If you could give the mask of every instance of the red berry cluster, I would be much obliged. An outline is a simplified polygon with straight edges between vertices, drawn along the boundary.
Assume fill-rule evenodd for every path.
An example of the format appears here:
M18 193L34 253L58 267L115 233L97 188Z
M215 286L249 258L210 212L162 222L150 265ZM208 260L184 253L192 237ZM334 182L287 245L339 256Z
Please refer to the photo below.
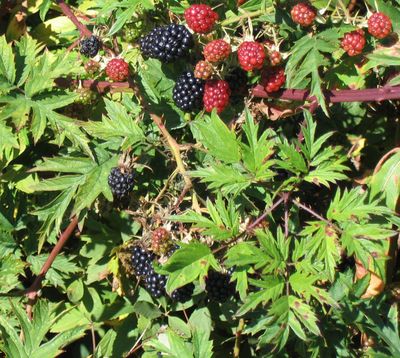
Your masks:
M112 80L117 82L122 81L123 81L128 77L129 73L129 66L127 62L126 63L123 59L117 58L115 58L108 62L108 63L106 67L106 73L108 77Z
M265 52L263 45L257 42L253 41L245 41L239 46L238 51L238 58L240 65L244 70L248 71L252 71L256 69L260 69L263 67L264 63L266 57Z
M268 91L269 93L278 91L284 84L286 80L284 69L279 67L280 68L271 68L265 71L263 75L263 84L267 93Z
M211 112L215 107L218 113L220 113L225 109L229 102L229 98L231 93L231 91L227 82L223 80L208 80L205 85L203 101L206 112Z
M362 29L359 29L355 30L345 34L341 42L341 47L347 52L349 56L355 56L361 54L366 43L366 40L364 35L364 31Z
M282 59L280 52L275 50L276 51L271 51L269 55L269 59L272 66L275 66L281 63Z
M212 41L205 46L203 52L204 56L206 60L212 63L219 62L224 60L229 56L231 52L231 48L230 44L225 41L221 39L217 39L217 40Z
M186 21L188 26L192 30L197 33L206 33L210 32L213 28L215 23L218 19L218 15L210 6L203 4L196 4L191 6L185 10L184 15Z
M380 12L375 12L368 20L368 30L371 35L379 39L382 39L386 37L391 33L392 27L392 23L389 17L384 14Z
M298 3L292 8L291 13L292 20L296 23L304 27L308 27L309 26L313 23L316 16L316 11L313 7L306 3Z

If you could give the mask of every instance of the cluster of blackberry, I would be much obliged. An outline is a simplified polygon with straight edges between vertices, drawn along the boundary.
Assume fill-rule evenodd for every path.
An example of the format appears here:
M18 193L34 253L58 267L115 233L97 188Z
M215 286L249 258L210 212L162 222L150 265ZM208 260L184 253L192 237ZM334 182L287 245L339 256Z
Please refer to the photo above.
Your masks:
M187 301L190 300L193 294L194 288L194 284L192 283L190 283L172 292L171 297L174 301L180 302L182 303Z
M132 190L134 185L134 176L132 172L128 171L121 171L121 169L117 167L111 169L111 171L108 177L108 183L115 199L121 200L129 196L129 194Z
M118 82L123 81L129 76L129 65L124 59L115 57L110 59L107 63L105 70L106 75L110 80ZM102 46L101 40L95 35L91 35L90 37L82 39L80 42L80 53L86 57L92 58L96 56ZM85 64L85 69L88 74L92 75L96 73L100 68L100 63L93 60L91 60Z
M132 267L135 275L143 279L144 285L152 297L159 298L166 295L166 288L167 276L155 272L153 265L153 263L156 258L155 254L145 249L135 245L132 250ZM213 271L209 271L208 275L206 278L206 290L207 296L210 301L223 302L227 300L234 295L235 289L234 284L230 282L233 271L233 268L224 273ZM173 301L182 303L186 302L192 298L195 287L193 283L190 283L172 292L170 297ZM168 257L179 247L175 245L170 250Z
M227 273L223 273L215 271L209 271L205 281L206 285L206 290L208 298L212 301L220 302L224 302L234 295L235 291L235 286L231 281L230 283L232 271L230 269Z
M96 36L93 35L89 37L82 40L81 39L80 46L80 53L85 56L88 57L95 57L100 49L101 45L101 43L100 39Z
M137 276L146 276L152 272L150 271L153 271L152 267L152 263L155 258L155 255L142 248L138 246L134 246L132 250L132 267L134 271Z
M195 77L193 72L184 72L178 79L173 90L173 99L178 107L184 111L190 111L199 107L203 96L204 90L204 81Z
M171 24L164 26L160 26L154 29L147 35L141 38L139 42L143 56L159 59L162 62L170 62L187 55L190 49L194 44L192 35L186 27L182 25Z
M132 267L136 275L140 277L144 280L145 287L153 298L159 298L166 295L165 287L167 280L167 276L154 272L153 262L156 258L156 255L138 246L134 246L132 250ZM194 289L194 285L191 283L173 291L170 298L174 301L183 303L191 299Z

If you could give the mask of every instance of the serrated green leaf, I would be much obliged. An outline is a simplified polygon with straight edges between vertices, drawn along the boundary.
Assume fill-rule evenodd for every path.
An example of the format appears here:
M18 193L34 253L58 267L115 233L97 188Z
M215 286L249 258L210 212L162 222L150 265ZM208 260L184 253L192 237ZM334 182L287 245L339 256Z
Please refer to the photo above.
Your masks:
M218 264L208 246L204 245L204 244L192 242L191 244L185 245L175 252L163 267L164 270L169 273L166 288L168 293L172 292L176 289L196 280L198 277L203 278L207 273L210 266L217 268Z
M197 133L200 137L196 138L208 149L210 154L227 163L234 163L239 162L241 156L240 151L240 147L234 132L233 132L224 124L215 111L209 116L204 116L203 120L197 120L191 124L195 129L195 136Z
M14 56L11 44L8 44L5 35L0 37L0 72L7 80L10 84L14 84L16 73L15 69Z

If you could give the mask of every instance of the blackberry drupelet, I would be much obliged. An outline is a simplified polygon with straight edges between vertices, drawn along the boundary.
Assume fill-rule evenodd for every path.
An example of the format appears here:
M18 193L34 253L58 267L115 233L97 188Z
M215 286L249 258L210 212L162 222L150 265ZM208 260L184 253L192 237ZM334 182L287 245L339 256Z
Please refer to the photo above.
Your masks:
M146 275L145 282L145 286L146 288L149 292L152 297L156 298L160 298L160 297L165 295L166 294L165 290L165 286L167 281L167 276L161 274L155 273L151 265L151 269L150 273Z
M175 301L183 303L191 299L194 289L194 284L192 283L190 283L172 292L171 297L172 300Z
M213 271L209 271L205 281L206 285L206 290L208 298L213 301L222 302L226 301L229 297L233 295L235 291L234 286L230 281L230 275L219 272Z
M175 103L178 107L184 111L188 112L200 106L204 91L204 81L195 77L193 72L184 72L178 79L173 90L173 99Z
M134 246L132 252L132 267L134 271L137 276L145 276L153 272L152 267L152 261L153 261L155 257L153 254L138 246Z
M140 47L143 55L147 57L159 59L162 62L170 62L185 56L187 54L194 43L192 35L186 27L182 25L170 24L171 25L161 26L154 29L148 34L139 40Z
M88 38L81 40L80 45L81 46L80 51L81 54L87 57L95 57L97 54L101 46L101 42L98 37L97 37L93 35Z
M108 178L108 183L115 198L120 199L127 197L132 190L134 185L134 177L133 173L129 172L122 172L120 168L116 167L112 168Z

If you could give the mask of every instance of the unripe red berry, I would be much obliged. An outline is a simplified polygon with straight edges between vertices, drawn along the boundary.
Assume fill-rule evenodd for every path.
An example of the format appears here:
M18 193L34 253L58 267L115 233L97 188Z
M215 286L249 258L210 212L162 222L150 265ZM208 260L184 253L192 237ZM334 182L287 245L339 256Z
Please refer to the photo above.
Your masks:
M360 29L358 29L351 32L345 34L341 42L341 47L347 52L349 56L355 56L361 54L366 43L365 37L364 35L364 31Z
M210 80L206 82L204 92L203 101L206 112L211 112L215 107L218 113L222 112L225 109L229 102L231 91L227 82L223 80Z
M292 8L291 12L291 16L294 22L304 27L308 27L309 26L313 23L316 16L316 12L314 8L308 4L306 3L298 3Z
M265 88L266 92L270 93L275 92L281 89L281 88L284 84L286 80L286 78L285 73L283 68L270 68L263 73L263 84Z
M271 51L269 55L270 62L272 66L275 66L281 63L282 59L282 57L279 51Z
M368 32L373 36L379 39L382 39L386 37L391 33L392 27L392 23L389 17L384 14L380 12L375 12L368 20Z
M257 42L253 41L245 41L239 46L238 51L238 58L240 65L243 69L247 71L251 71L255 69L261 69L263 66L266 57L263 45Z
M201 4L194 4L184 11L184 16L188 26L192 30L197 33L206 33L211 31L215 23L218 19L218 14L214 11L212 9L209 5Z
M109 78L114 81L118 82L123 81L128 77L129 73L129 65L123 59L115 58L108 62L108 63L106 67L106 73Z
M213 67L209 62L205 61L199 61L196 65L195 67L194 74L195 77L201 79L206 80L210 78L213 73Z
M231 48L230 44L225 41L221 39L217 39L212 41L205 46L203 52L204 56L206 60L212 63L223 61L225 59L229 56L231 52Z
M100 68L100 64L96 61L92 60L89 60L84 66L86 72L91 75L95 74Z
M170 232L166 229L162 227L155 229L152 234L152 251L158 254L166 254L169 249L171 245L170 234Z

